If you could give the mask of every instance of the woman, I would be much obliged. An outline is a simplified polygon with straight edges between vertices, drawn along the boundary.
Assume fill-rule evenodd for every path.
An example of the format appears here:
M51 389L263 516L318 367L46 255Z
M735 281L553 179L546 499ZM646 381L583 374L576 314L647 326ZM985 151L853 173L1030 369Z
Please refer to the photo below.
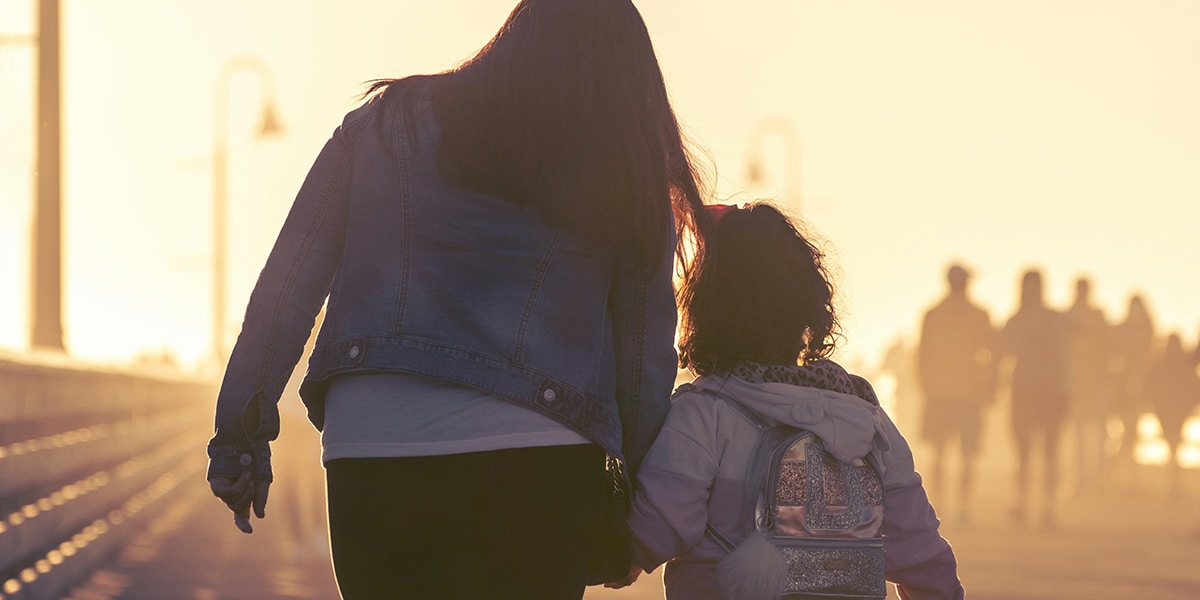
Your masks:
M1125 319L1114 328L1114 348L1118 398L1116 410L1122 425L1122 433L1119 447L1115 458L1117 465L1123 468L1135 467L1134 452L1137 441L1137 424L1144 409L1140 391L1146 372L1152 361L1157 338L1153 317L1143 296L1135 294L1129 298Z
M1011 421L1017 449L1018 469L1016 477L1018 499L1010 514L1016 520L1025 520L1031 501L1032 454L1036 442L1040 440L1044 475L1042 524L1047 528L1055 526L1054 502L1058 481L1058 449L1069 399L1068 376L1068 346L1072 330L1067 316L1045 305L1041 272L1029 269L1022 276L1019 309L1008 321L999 335L1001 353L1012 358L1011 382Z
M367 103L349 114L315 161L256 286L218 398L216 433L209 445L209 481L248 533L250 505L261 519L271 475L268 444L279 430L276 402L327 294L327 311L301 392L312 422L323 431L331 541L337 582L344 597L488 598L580 598L595 551L612 482L605 468L612 456L633 474L662 423L675 373L673 257L684 234L693 232L702 198L643 21L629 0L522 0L494 38L466 64L440 74L374 82Z

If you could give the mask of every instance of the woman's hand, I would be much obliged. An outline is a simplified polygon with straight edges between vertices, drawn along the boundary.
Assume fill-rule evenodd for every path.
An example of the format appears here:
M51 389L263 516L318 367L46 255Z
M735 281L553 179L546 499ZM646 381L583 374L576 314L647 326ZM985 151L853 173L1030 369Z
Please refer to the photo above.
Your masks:
M265 518L265 507L268 497L269 481L256 481L252 479L249 472L244 472L241 477L236 479L225 477L214 477L209 479L210 487L214 495L223 501L234 514L234 524L244 533L250 534L254 531L250 523L250 508L253 507L255 515L260 519Z
M618 589L626 587L633 584L639 578L643 571L640 567L633 565L627 577L621 580L612 582L608 582L604 584L604 588L614 589Z

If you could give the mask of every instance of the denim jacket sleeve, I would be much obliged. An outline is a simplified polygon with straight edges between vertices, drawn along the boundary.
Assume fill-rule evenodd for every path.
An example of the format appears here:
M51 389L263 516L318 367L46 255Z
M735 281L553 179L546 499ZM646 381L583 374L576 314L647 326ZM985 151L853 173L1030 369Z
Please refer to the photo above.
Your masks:
M323 302L327 296L343 250L353 158L353 140L370 106L364 106L350 113L323 148L304 181L251 294L242 328L229 360L217 400L214 437L208 443L209 476L236 477L249 470L255 480L272 481L269 443L279 435L278 400L302 352ZM252 407L259 413L258 427L248 429L245 416Z
M636 474L642 460L661 428L670 405L670 396L677 371L678 359L674 345L676 313L672 279L674 263L674 236L656 265L650 266L638 260L630 247L622 253L610 300L613 312L613 334L616 363L616 395L622 430L622 451L630 478Z

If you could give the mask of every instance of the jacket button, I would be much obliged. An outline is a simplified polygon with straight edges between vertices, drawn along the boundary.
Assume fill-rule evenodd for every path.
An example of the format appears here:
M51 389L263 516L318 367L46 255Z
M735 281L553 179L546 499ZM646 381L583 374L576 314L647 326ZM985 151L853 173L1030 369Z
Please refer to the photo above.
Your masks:
M556 400L557 396L556 392L552 389L545 389L542 395L543 399L547 402L553 402Z
M244 467L248 467L252 465L253 461L253 457L249 454L242 454L239 458L239 464Z
M360 353L359 346L355 345L350 348L348 352L348 356L352 359L356 358Z

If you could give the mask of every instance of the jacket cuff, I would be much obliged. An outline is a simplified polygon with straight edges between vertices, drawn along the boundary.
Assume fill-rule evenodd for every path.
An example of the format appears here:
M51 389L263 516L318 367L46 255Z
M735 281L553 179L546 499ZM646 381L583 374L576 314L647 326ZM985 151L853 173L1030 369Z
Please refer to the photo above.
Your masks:
M631 536L631 562L633 566L640 567L645 573L651 573L667 560L664 558L660 557L635 534Z
M245 472L250 472L253 480L270 482L274 480L270 460L271 452L267 442L254 442L247 445L225 444L217 444L209 443L208 448L209 464L207 478L219 477L238 478Z
M899 596L904 600L962 600L965 594L963 586L957 576L956 558L951 548L947 546L940 554L918 565L888 573L887 579L897 584Z

